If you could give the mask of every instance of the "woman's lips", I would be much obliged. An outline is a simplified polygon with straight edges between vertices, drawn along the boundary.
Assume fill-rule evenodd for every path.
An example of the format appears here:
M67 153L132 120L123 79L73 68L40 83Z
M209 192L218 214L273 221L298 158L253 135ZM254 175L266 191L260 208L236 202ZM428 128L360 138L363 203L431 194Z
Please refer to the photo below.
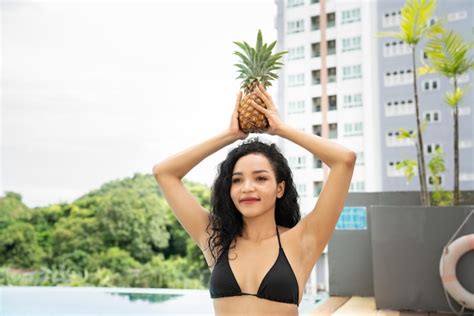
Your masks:
M245 204L252 204L259 201L261 199L255 198L244 198L240 200L240 203Z

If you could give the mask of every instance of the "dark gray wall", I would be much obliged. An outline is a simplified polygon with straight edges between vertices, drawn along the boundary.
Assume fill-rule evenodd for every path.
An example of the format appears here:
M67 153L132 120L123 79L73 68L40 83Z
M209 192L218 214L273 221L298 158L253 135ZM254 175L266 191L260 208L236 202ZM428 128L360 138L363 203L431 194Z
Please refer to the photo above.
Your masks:
M344 206L367 206L368 230L336 230L328 246L329 278L329 295L334 296L374 296L377 308L399 310L442 311L450 311L443 290L439 275L439 262L443 247L449 240L474 206L474 192L463 192L463 203L467 206L425 208L413 206L420 204L419 192L400 192L350 193ZM457 265L458 277L467 291L474 292L474 252L470 252L461 258ZM474 232L474 216L472 216L457 237ZM460 307L454 301L453 306Z
M450 311L439 275L439 264L443 248L457 230L474 206L442 207L372 206L370 216L372 227L372 253L375 299L377 308L384 309L434 311ZM474 252L472 251L463 256L457 263L457 276L464 288L470 292L474 293ZM471 217L457 237L474 233L474 216ZM460 306L454 302L453 305L459 310Z
M362 192L353 192L348 195L345 206L365 206L367 209L368 230L336 230L333 235L329 243L328 248L329 280L329 291L330 295L339 296L349 296L353 295L362 296L374 296L372 258L370 210L370 205L420 205L419 193L415 192L376 192L372 193Z

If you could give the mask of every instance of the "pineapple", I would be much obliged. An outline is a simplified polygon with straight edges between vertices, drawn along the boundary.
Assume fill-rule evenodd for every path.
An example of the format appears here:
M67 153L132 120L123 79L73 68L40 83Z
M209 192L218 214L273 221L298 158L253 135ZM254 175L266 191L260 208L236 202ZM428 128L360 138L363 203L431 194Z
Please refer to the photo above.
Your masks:
M277 79L278 75L274 71L280 69L283 63L279 62L282 57L287 51L280 52L272 55L272 50L277 42L275 41L269 45L262 43L262 35L259 29L255 48L250 47L246 42L234 42L244 53L237 51L233 53L240 57L240 62L234 65L238 67L240 75L235 79L243 79L240 88L244 90L244 95L238 109L238 119L241 130L247 133L263 133L269 126L268 122L265 115L256 110L250 103L251 98L258 104L266 107L263 101L255 94L253 94L255 88L260 82L264 87L271 86L271 80Z

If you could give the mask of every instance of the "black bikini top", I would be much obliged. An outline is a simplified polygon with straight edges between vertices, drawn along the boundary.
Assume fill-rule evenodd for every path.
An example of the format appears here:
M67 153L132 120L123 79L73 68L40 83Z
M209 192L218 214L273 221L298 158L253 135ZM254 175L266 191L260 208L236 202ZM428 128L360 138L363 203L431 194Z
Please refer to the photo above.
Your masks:
M299 305L299 293L298 282L281 245L279 233L277 228L277 234L279 246L279 253L276 261L263 279L256 294L246 293L242 292L238 283L231 269L228 259L228 248L220 255L211 274L209 285L210 293L211 298L217 298L233 296L252 295L257 297L274 301Z

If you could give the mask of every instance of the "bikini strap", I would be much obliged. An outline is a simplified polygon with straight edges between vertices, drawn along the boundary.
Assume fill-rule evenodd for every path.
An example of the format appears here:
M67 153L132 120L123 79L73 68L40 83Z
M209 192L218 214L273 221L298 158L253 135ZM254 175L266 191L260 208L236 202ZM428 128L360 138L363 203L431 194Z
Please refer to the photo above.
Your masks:
M276 228L278 240L279 246L279 248L282 248L281 244L280 237L278 229L278 227Z

